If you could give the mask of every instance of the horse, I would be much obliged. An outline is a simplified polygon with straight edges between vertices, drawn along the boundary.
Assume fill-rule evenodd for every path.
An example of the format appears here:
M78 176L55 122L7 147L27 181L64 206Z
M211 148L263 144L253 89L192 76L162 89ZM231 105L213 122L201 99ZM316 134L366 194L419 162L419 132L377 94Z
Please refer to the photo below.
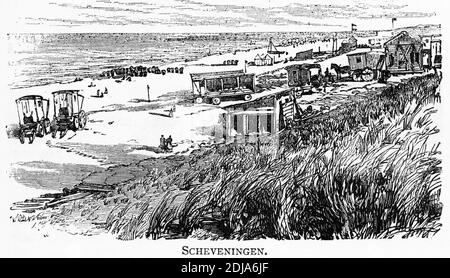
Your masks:
M334 69L337 75L337 79L340 80L342 78L342 74L350 74L351 70L350 71L350 66L341 66L334 63L331 64L331 69Z

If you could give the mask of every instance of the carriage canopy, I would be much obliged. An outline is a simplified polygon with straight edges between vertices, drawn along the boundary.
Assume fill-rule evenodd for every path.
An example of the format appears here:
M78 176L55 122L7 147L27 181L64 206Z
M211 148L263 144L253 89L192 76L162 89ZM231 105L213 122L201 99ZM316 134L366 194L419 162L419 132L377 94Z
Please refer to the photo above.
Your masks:
M19 124L22 125L34 122L36 122L48 117L49 101L41 96L37 95L27 95L29 96L24 96L16 100L17 109L19 118Z
M79 90L62 90L51 93L53 94L54 106L55 115L60 115L63 111L67 116L71 116L74 114L78 114L82 109L84 98L80 93L79 95Z

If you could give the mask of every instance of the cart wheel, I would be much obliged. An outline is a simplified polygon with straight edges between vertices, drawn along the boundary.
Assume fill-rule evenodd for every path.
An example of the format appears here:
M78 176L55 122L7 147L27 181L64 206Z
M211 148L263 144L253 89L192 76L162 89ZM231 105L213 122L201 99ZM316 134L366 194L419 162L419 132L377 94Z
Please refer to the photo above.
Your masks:
M216 97L212 99L212 103L215 105L217 105L221 103L221 102L220 98Z
M244 96L244 100L246 101L250 101L252 98L253 97L249 94L248 94Z
M75 131L79 129L80 125L80 121L78 117L74 117L72 127L73 131Z
M29 144L32 144L36 136L36 131L33 131L31 135L27 138L29 138Z
M43 122L39 122L38 124L37 122L36 131L36 136L39 137L43 137L45 135L44 131L45 133L44 128L44 124Z
M203 98L202 97L198 97L195 99L195 103L199 104L203 103Z
M353 73L352 74L352 80L356 82L360 81L361 80L360 78L360 74L355 72Z
M87 116L85 112L83 111L81 111L78 117L78 128L80 129L84 129L86 125L87 121Z
M373 70L369 68L365 68L361 74L361 76L362 80L368 82L366 81L370 81L373 80L374 76L374 74Z
M60 132L60 136L59 137L60 139L64 137L66 134L68 130L67 128L61 131Z
M19 139L22 145L23 144L25 143L25 137L23 132L21 130L19 133Z

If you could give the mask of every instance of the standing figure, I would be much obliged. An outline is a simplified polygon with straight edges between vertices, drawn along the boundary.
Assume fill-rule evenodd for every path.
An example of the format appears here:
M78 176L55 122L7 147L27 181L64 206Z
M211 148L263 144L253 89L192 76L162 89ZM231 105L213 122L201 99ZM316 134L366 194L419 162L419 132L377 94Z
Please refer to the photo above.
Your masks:
M105 87L104 94L108 94L108 91L107 87Z
M159 146L164 152L166 149L166 138L165 140L164 135L161 135L160 140L160 146Z
M170 134L169 136L166 140L166 148L168 151L172 151L173 147L172 142L172 138Z

